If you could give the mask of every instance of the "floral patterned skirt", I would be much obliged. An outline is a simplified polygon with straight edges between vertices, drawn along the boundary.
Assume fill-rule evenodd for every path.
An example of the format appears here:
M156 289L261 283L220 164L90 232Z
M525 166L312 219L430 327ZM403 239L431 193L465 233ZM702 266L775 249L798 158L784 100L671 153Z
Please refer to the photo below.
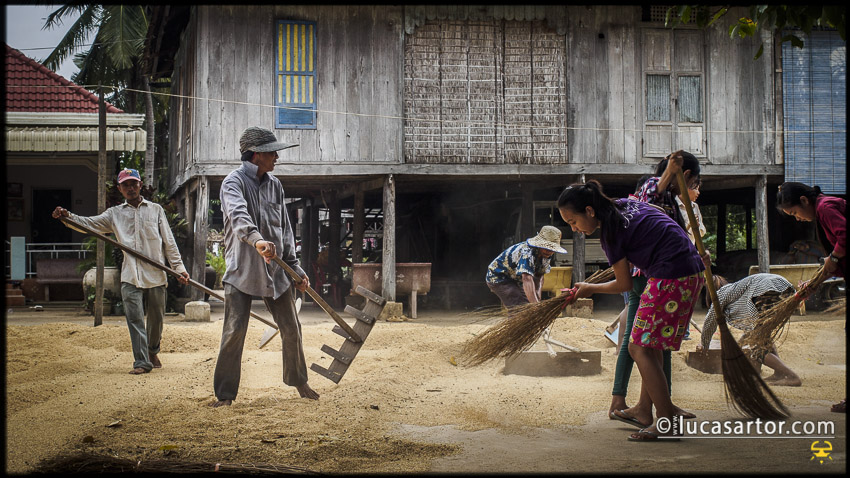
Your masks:
M679 350L682 339L688 326L702 287L705 281L704 276L700 273L674 279L662 279L650 278L641 296L630 338L630 343L649 348L664 350Z

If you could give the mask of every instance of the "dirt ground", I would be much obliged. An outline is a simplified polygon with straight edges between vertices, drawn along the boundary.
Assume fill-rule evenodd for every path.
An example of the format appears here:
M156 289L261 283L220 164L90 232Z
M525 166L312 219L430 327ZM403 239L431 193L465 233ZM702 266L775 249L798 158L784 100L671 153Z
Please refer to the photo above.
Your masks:
M626 441L633 428L607 418L616 354L602 330L616 317L618 309L598 307L591 318L560 317L553 327L552 337L580 349L602 350L602 373L590 376L538 377L502 374L504 360L470 368L455 364L463 343L493 322L475 321L461 311L420 310L417 320L377 323L339 385L310 371L310 385L322 395L318 402L299 398L296 390L281 383L281 341L257 348L266 325L252 320L245 346L240 394L232 406L213 409L212 379L222 327L223 307L213 302L211 323L184 322L181 314L167 317L160 357L164 367L142 376L128 375L133 361L124 317L108 316L100 327L92 327L93 317L81 309L11 309L6 312L6 472L31 473L44 459L87 452L135 460L169 460L213 463L276 464L329 473L508 472L753 472L845 473L846 469L846 414L829 413L829 406L846 396L846 339L844 315L810 314L793 318L779 355L802 377L803 387L773 387L774 392L792 412L792 419L832 423L834 430L778 437L685 437L680 442L638 443ZM722 375L703 373L685 365L686 353L694 350L701 336L694 331L673 360L673 402L697 414L697 421L743 419L725 402ZM301 314L307 362L327 366L332 360L319 350L323 343L337 349L343 339L331 331L334 324L318 307L307 305ZM634 404L641 384L636 366L631 379L628 403ZM832 446L827 458L814 456L825 440ZM705 310L696 313L695 322L701 323Z

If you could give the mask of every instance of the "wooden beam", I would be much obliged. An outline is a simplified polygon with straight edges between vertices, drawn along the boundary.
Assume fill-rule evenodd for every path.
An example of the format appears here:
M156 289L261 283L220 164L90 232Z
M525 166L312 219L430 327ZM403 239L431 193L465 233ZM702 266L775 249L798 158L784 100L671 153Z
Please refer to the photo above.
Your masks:
M395 177L391 174L385 177L383 189L383 211L384 215L383 236L382 284L382 296L390 301L396 301L396 261L395 238L396 217L395 216L395 202L396 198L395 189Z
M586 261L586 246L585 235L580 232L573 232L573 249L572 253L573 257L573 267L572 271L573 279L573 284L584 281L585 277ZM586 178L584 174L580 174L579 181L582 185L586 182Z
M343 162L279 162L275 164L281 171L286 170L287 185L294 180L311 178L326 184L331 176L352 182L368 176L367 184L371 185L371 177L392 174L401 180L403 176L448 177L473 176L478 180L507 180L519 177L558 177L577 176L583 173L590 177L608 181L626 177L635 179L647 173L649 166L644 164L577 163L573 164L456 164L449 163L429 164L363 162L357 161ZM745 176L753 177L759 175L766 175L780 181L784 174L784 167L780 165L751 164L711 165L701 166L701 177L705 180L728 178L733 170L736 177ZM184 174L188 177L195 175L220 176L224 177L239 165L231 158L211 158L187 167ZM346 190L347 195L353 194L353 190ZM634 180L629 178L628 183L634 184Z
M357 183L344 186L338 193L339 199L344 199L356 194L358 192L364 192L383 188L384 182L384 178L380 177L370 180L357 182Z
M767 197L766 191L767 187L767 180L766 176L762 176L757 180L756 187L756 218L758 258L759 271L763 273L769 272L769 265L770 261L769 256L768 220Z
M300 240L301 244L300 261L302 267L314 285L315 283L312 272L312 263L308 252L311 247L311 238L310 233L312 225L312 213L311 202L309 199L305 199L303 204L301 218Z
M726 253L727 226L726 203L719 203L717 206L717 237L716 242L717 254Z
M355 264L361 263L363 258L363 242L365 226L364 191L357 191L354 196L353 225L352 262Z
M533 198L534 190L532 184L526 182L521 185L521 192L522 196L521 203L521 221L520 230L521 236L518 240L523 240L536 234L534 230L534 213Z
M194 229L193 251L194 255L191 267L191 276L195 278L199 278L202 283L205 276L207 241L209 222L208 212L209 204L209 181L206 176L202 176L197 179L197 193L195 206ZM194 300L202 300L204 293L200 289L194 288L190 291L190 297Z
M305 260L305 264L310 268L305 270L313 283L317 282L313 270L313 266L316 262L318 254L319 238L319 212L320 206L314 197L307 212L309 227L307 233L306 248L302 244L302 256Z
M340 202L338 197L336 191L331 191L329 201L329 231L328 254L328 278L338 291L341 284L340 256L341 218L341 213ZM334 307L342 307L337 298L341 299L341 294L333 294L332 301Z

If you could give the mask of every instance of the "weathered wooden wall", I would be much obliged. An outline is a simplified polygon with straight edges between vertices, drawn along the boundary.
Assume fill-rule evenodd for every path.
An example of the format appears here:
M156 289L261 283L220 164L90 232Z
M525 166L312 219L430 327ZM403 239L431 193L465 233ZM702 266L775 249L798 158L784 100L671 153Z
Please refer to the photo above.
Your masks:
M254 125L274 130L274 91L273 72L275 55L274 44L274 21L280 19L316 21L317 41L318 116L316 130L278 130L279 136L300 146L281 153L283 162L314 163L345 161L399 162L401 154L401 95L400 91L402 30L401 7L397 6L318 5L314 6L221 6L203 5L197 7L197 46L198 72L196 76L194 96L211 100L195 102L192 130L204 137L204 141L196 141L193 154L199 162L218 164L224 161L239 165L238 137L245 128Z
M698 144L706 136L706 174L723 174L716 166L738 165L748 168L743 174L782 174L776 158L774 56L773 39L766 35L763 58L753 60L759 41L730 39L723 25L704 31L686 27L672 33L661 24L642 22L640 6L388 6L332 5L222 6L202 5L195 7L176 62L173 92L198 98L183 100L178 122L172 109L170 178L172 191L196 175L222 176L239 165L238 136L251 124L274 129L274 23L279 19L316 21L318 118L316 130L277 129L280 138L301 144L282 153L279 162L292 177L372 174L512 175L517 174L644 174L661 156L646 153L646 141L668 135L671 150L682 146L683 141L657 127L652 134L645 131L644 65L661 55L653 41L665 35L678 43L670 61L702 69L704 123L691 135Z
M708 97L709 131L714 133L709 135L708 155L712 163L725 165L742 164L758 164L771 165L777 162L775 127L776 115L783 112L776 112L774 72L779 61L774 55L774 41L770 33L765 33L758 39L730 39L727 26L718 25L708 30ZM747 9L737 7L726 14L732 18L739 18L747 15ZM758 60L754 59L762 40L764 44L764 53Z

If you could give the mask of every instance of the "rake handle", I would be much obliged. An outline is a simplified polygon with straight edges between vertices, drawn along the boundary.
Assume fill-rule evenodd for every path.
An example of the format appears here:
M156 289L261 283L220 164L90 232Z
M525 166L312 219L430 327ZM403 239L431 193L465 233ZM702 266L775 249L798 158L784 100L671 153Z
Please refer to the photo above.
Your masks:
M313 288L307 284L306 291L325 312L356 342L362 342L361 338L333 309ZM300 284L304 281L296 272L296 271L276 255L272 259L287 272L287 273L296 284Z
M60 221L67 227L86 233L106 242L147 263L178 278L182 278L181 274L175 270L165 266L152 258L125 245L76 222L66 217L59 217ZM188 279L189 284L224 302L226 300L221 295L192 279ZM255 313L249 312L252 317L276 329L278 328L276 324L263 318Z
M705 268L704 274L706 281L705 285L708 290L712 303L716 312L718 326L727 327L726 319L720 306L711 270L710 263ZM692 208L690 198L688 195L688 187L681 168L677 171L676 176L680 192L680 198L685 207L692 228L695 228L698 223ZM696 248L701 256L705 255L705 249L700 235L697 233L694 234Z

